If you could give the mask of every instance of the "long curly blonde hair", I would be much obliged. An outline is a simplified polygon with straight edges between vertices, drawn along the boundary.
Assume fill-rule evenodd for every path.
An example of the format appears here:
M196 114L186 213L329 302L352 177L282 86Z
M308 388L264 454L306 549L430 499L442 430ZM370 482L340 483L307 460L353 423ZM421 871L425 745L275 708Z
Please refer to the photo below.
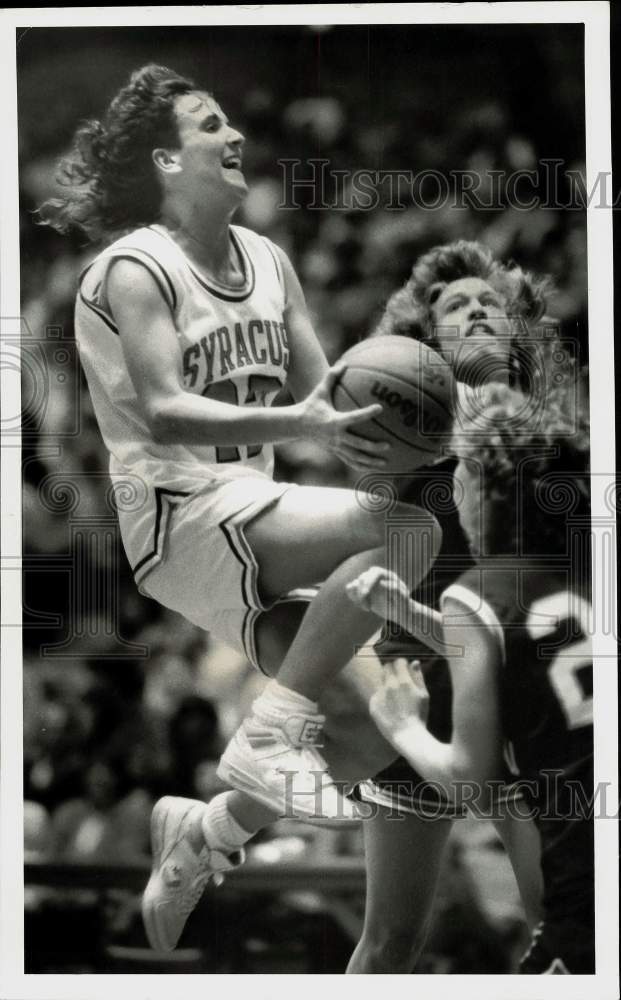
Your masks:
M534 353L531 330L544 316L551 285L549 278L536 276L513 263L504 263L496 259L490 250L479 242L460 240L455 242L434 247L417 260L406 283L390 297L373 335L395 334L423 340L433 348L437 348L433 311L433 306L445 286L464 277L478 277L487 282L501 297L507 314L513 321L511 352L516 384L525 388L542 351ZM548 341L545 352L549 352L553 349Z
M471 539L474 550L495 555L510 554L549 556L566 554L568 517L588 528L590 509L589 462L589 425L585 405L578 394L561 387L551 388L541 408L534 408L522 393L500 384L492 384L479 389L475 405L463 408L455 424L452 445L453 454L469 463L475 463L479 474L469 482L469 490L479 491L479 496L469 496L470 504L486 512L477 529L485 536Z

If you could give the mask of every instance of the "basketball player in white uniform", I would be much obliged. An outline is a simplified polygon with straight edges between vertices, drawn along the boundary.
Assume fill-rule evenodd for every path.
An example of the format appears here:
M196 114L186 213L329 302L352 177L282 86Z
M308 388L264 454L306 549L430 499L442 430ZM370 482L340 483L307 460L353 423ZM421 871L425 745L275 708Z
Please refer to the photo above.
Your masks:
M76 224L91 235L126 234L97 257L82 279L76 311L76 335L119 496L122 539L141 590L238 648L268 673L276 672L224 754L218 773L238 790L205 804L171 798L160 800L153 815L154 868L142 905L148 936L157 948L173 948L207 880L239 861L241 846L253 831L279 814L342 815L348 811L316 747L323 741L319 696L377 627L372 614L349 603L344 585L384 558L384 515L362 505L353 491L275 484L271 478L274 442L308 436L324 443L357 470L382 469L388 445L369 442L354 433L356 425L381 411L379 406L348 414L335 412L330 396L339 372L329 369L307 315L300 286L286 256L268 241L230 222L247 191L241 167L242 135L232 128L213 98L162 66L138 70L111 104L103 123L90 123L77 133L74 153L61 170L68 195L47 207L49 221L62 230ZM416 536L420 555L412 569L412 587L427 574L441 540L436 520L426 512L403 505L404 544ZM290 645L279 603L291 591L324 580ZM395 755L369 722L364 742L377 770ZM296 403L274 409L268 405L285 381ZM136 502L126 503L128 481L136 485Z

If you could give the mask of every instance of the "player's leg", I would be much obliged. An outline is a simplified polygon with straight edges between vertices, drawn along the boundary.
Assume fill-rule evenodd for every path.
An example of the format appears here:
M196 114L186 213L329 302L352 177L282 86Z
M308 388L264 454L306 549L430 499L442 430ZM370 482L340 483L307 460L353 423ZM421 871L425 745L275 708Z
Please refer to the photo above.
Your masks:
M370 645L360 650L324 690L319 699L319 709L325 717L322 752L336 781L352 786L387 767L396 758L396 751L377 729L368 712L368 705L371 695L381 683L382 673L381 663ZM308 601L285 601L261 615L255 626L255 645L262 671L271 677L275 675L308 610ZM243 841L236 842L232 834L228 834L228 846L237 848L259 830L273 822L278 813L242 792L228 792L227 803L230 814L240 828ZM224 832L225 817L220 813L220 830Z
M352 491L302 487L285 494L277 503L246 526L245 533L259 567L259 586L268 600L294 588L320 580L324 581L289 649L278 673L279 682L315 702L326 684L349 660L356 646L364 644L377 628L377 619L370 613L353 605L346 593L346 584L370 565L390 563L396 571L398 565L412 590L427 574L439 549L441 533L435 518L422 509L395 502L389 516Z
M270 682L253 704L253 709L225 750L217 773L228 783L287 815L335 816L351 814L351 806L345 804L315 747L322 745L324 719L319 712L319 696L378 627L375 615L351 603L346 593L346 584L371 564L396 562L412 588L427 574L439 547L441 534L435 518L420 509L395 503L388 520L385 512L376 510L369 498L344 490L301 487L286 492L275 504L237 527L256 565L255 585L266 604L285 591L324 579L286 653L276 681Z
M367 876L367 891L363 933L347 968L348 974L391 973L410 973L422 951L428 931L433 901L443 854L450 830L451 819L425 820L414 814L397 814L390 809L378 807L377 815L363 822Z
M193 892L205 874L217 871L210 858L236 858L235 850L259 829L274 820L274 811L238 792L228 792L208 805L184 811L184 804L169 799L154 818L154 891L147 895L151 914L157 910L168 925L158 937L173 947L193 906ZM248 550L244 519L239 519L230 495L215 518L211 496L201 497L186 506L174 523L166 563L149 578L149 592L162 603L186 615L192 621L215 632L230 615L226 603L218 617L213 614L213 602L202 602L200 591L186 585L188 564L195 567L194 579L204 577L206 590L211 582L212 593L225 595L246 592L249 578L256 586L257 557ZM290 507L282 510L270 536L263 531L263 539L276 556L283 589L316 582L349 554L369 545L369 539L384 542L384 518L362 509L350 491L305 490L297 509L300 516L292 521ZM369 775L391 758L392 750L376 735L382 755L358 760L355 776ZM242 624L251 609L241 603L232 613L233 628L229 634L225 625L222 638L238 643ZM159 847L172 841L185 856L174 859ZM260 486L258 503L271 505L266 483ZM335 762L341 773L353 776L349 762ZM273 649L274 667L279 664L283 646ZM344 662L351 657L352 639L345 646ZM204 837L192 841L193 827L198 827ZM369 617L367 636L377 624L374 617ZM259 515L251 523L260 525L265 519ZM208 525L216 523L223 531L214 531ZM247 503L248 487L244 488L243 504ZM271 630L266 626L262 631L264 640ZM281 542L286 536L288 544L283 552ZM328 541L319 546L318 535ZM188 825L188 835L178 836Z
M510 807L504 806L501 815L494 819L494 825L501 838L513 868L525 913L527 925L532 932L542 918L543 877L540 864L541 852L540 836L535 823L525 815L521 817Z
M381 683L382 667L372 648L368 647L356 655L321 695L319 706L325 717L323 753L336 780L352 785L384 769L396 758L396 751L381 734L369 716L368 705L371 695ZM211 842L219 848L238 849L252 836L277 818L277 813L242 792L232 791L219 798L217 827L212 830ZM271 676L276 673L308 609L308 603L299 600L280 603L260 617L255 627L255 642L262 671ZM236 840L235 829L227 830L223 802L238 828ZM204 826L209 825L209 812Z
M325 716L323 754L335 780L352 785L386 768L396 758L396 751L377 729L368 712L368 705L371 695L381 683L382 665L370 646L360 651L325 689L319 700L319 708ZM228 851L238 849L257 832L273 822L278 814L245 793L233 790L222 797L217 808L217 828L210 823L210 810L206 814L204 829L210 832L211 842ZM255 627L255 642L262 671L271 676L276 673L310 605L300 600L280 603L260 617ZM224 804L233 822L228 830Z
M386 767L397 755L393 747L381 734L369 715L368 706L371 696L382 682L382 666L370 643L352 657L347 665L324 689L319 698L319 708L325 716L323 753L336 780L351 783L370 777ZM280 603L260 617L255 628L255 638L261 670L270 676L276 675L309 609L309 602L297 600Z
M143 899L143 913L148 936L153 947L167 950L176 946L189 915L209 878L218 879L225 870L243 861L243 847L257 832L275 821L277 813L243 792L232 790L218 796L208 804L168 797L158 803L152 817L153 871ZM395 752L379 733L368 714L368 699L381 679L381 664L367 649L361 661L350 663L325 693L320 706L326 713L325 755L337 779L350 782L377 772L394 758ZM257 648L262 669L269 675L276 672L308 607L307 601L280 603L259 618L255 627Z

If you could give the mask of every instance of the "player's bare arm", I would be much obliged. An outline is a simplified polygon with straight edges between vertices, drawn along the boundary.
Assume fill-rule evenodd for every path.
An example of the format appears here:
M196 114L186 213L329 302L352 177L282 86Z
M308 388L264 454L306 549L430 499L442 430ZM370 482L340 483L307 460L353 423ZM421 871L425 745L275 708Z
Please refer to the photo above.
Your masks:
M296 401L306 400L309 421L322 425L326 410L333 410L332 391L338 377L339 367L335 366L333 378L329 376L328 364L308 314L304 294L294 269L286 253L280 247L276 248L282 267L285 286L285 302L284 317L288 335L290 354L290 366L287 385ZM332 449L346 464L361 470L384 464L384 457L390 452L391 446L388 442L375 442L353 432L350 424L342 439L332 445Z
M384 621L389 620L422 641L438 655L447 656L451 651L446 642L443 631L441 614L433 609L411 598L407 584L394 572L382 566L374 566L362 573L346 587L349 598L356 604L366 610L371 611Z
M400 660L386 672L383 685L373 696L370 703L370 711L380 730L423 776L444 786L449 796L454 794L453 782L469 781L480 784L485 797L485 783L500 776L502 748L498 705L497 674L500 665L498 648L495 636L458 602L447 599L444 606L444 631L447 644L462 652L448 657L453 691L453 735L451 743L443 743L430 734L426 727L427 696L420 670L409 666L405 660Z
M216 444L220 445L275 442L309 436L322 441L344 456L351 454L348 429L381 411L380 405L349 413L338 413L330 403L330 388L335 376L328 371L323 380L306 399L287 407L271 408L244 408L202 397L185 391L176 332L169 309L154 280L144 267L130 260L118 260L110 266L107 287L109 304L118 326L128 371L152 433L160 443ZM368 455L365 467L381 463L381 459Z

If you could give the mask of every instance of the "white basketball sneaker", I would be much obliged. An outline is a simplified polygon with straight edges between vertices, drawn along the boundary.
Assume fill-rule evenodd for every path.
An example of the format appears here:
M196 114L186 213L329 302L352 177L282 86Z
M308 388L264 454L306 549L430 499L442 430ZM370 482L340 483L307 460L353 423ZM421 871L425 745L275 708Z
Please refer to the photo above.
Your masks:
M278 724L264 722L254 714L243 722L222 755L217 773L223 781L254 798L269 808L276 810L281 817L294 818L321 818L350 820L359 818L354 803L343 797L328 772L327 764L317 749L320 745L324 720L323 716L292 715Z
M217 850L209 849L200 823L207 807L205 803L185 798L166 796L157 801L151 816L151 836L153 859L152 873L142 898L142 914L147 937L152 948L162 951L170 951L175 948L189 916L197 904L210 878L217 884L222 884L224 872L242 864L245 855L242 849L228 856Z

